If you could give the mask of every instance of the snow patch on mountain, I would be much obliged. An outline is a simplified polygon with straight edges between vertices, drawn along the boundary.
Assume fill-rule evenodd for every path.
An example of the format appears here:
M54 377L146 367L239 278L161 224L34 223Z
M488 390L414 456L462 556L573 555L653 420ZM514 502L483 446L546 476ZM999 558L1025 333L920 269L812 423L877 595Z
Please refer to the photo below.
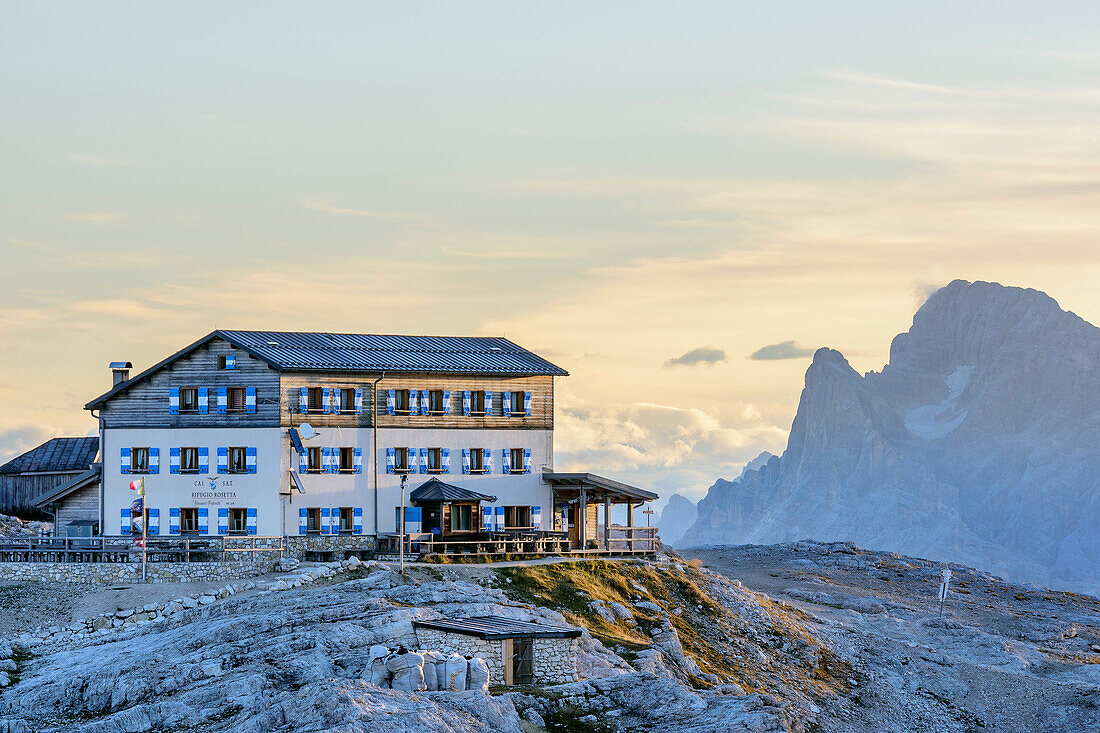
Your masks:
M925 440L936 440L946 437L960 425L967 416L967 411L958 409L956 404L969 382L975 366L958 366L946 380L948 394L947 398L938 404L921 406L910 410L906 413L904 423L911 434Z

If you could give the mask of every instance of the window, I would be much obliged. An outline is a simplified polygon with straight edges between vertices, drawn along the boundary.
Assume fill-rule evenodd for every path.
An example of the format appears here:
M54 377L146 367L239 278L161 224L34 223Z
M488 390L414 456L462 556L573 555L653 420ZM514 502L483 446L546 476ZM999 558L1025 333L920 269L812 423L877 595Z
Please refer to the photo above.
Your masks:
M180 522L179 529L181 534L194 534L198 533L198 512L197 508L191 507L180 508Z
M342 533L352 533L354 530L353 508L349 507L341 507L339 510L339 531Z
M471 473L485 473L484 454L483 449L479 448L469 448L470 462L470 469Z
M450 527L451 531L471 531L472 507L469 505L451 505L450 510Z
M433 390L429 392L429 414L443 414L444 410L444 398L442 390Z
M353 472L355 467L354 464L354 448L348 447L342 447L338 449L339 451L339 470L342 472Z
M400 473L407 473L409 470L409 449L403 447L394 449L394 464L395 472Z
M244 447L230 447L228 450L228 473L247 473L246 450Z
M242 387L231 387L227 389L227 411L232 412L241 412L245 411L246 399L246 389Z
M486 403L486 395L485 391L473 391L471 394L471 415L483 415L487 414Z
M243 534L247 533L247 510L243 508L228 508L229 532L232 534Z
M439 448L429 448L427 451L427 460L428 458L427 471L430 473L442 473L442 450Z
M180 396L180 404L179 409L181 413L186 412L198 412L198 388L182 388L179 390Z
M138 536L142 535L142 531L143 521L145 527L148 527L149 515L149 509L146 507L143 512L142 517L135 517L131 509L131 534Z
M321 523L321 512L320 508L309 508L307 511L307 532L312 533L320 533Z
M504 520L506 528L528 528L531 526L530 515L530 506L505 506Z
M521 416L525 415L524 404L524 391L511 391L511 410L510 414L513 416Z
M409 390L399 389L401 390L395 390L395 414L410 414L410 405L411 403Z
M510 451L510 473L524 473L524 450L521 448L512 448Z
M323 411L323 395L322 388L318 387L310 387L308 390L307 412L319 413Z
M180 449L180 473L197 473L199 470L198 452L198 447L184 447Z
M236 355L220 355L218 358L218 370L232 370L236 368Z
M149 473L149 447L135 447L131 449L131 462L130 473Z
M338 411L344 414L355 414L355 394L356 390L353 388L341 388L336 391L339 406Z
M308 459L307 468L307 472L314 473L319 473L323 471L322 454L322 448L318 447L309 447L307 453Z

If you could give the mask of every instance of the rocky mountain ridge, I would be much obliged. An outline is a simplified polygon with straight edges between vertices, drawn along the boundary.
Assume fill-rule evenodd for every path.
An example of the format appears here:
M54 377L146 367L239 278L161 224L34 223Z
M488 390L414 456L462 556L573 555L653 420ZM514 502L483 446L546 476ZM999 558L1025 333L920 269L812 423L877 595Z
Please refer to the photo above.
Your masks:
M892 340L889 363L881 372L859 375L837 350L819 349L808 371L786 450L733 482L718 480L699 504L699 517L689 533L697 545L783 542L800 539L845 540L919 556L958 561L1016 579L1095 592L1100 586L1100 431L1100 331L1038 291L981 282L956 281L935 292L916 313L911 329Z

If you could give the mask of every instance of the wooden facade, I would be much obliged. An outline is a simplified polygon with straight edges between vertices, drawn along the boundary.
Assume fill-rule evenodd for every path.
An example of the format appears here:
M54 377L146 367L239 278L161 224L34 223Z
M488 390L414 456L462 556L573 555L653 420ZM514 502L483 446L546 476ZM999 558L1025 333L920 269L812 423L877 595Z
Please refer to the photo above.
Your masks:
M0 513L18 516L25 519L49 519L48 515L34 506L38 498L71 480L83 471L79 470L70 472L0 474Z

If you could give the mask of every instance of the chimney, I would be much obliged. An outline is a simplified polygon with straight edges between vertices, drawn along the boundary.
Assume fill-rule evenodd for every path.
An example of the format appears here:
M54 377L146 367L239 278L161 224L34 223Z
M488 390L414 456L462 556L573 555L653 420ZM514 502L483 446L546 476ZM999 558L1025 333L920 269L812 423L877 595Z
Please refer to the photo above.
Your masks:
M129 371L132 367L132 363L128 362L112 362L108 367L112 370L113 378L113 387L129 379Z

